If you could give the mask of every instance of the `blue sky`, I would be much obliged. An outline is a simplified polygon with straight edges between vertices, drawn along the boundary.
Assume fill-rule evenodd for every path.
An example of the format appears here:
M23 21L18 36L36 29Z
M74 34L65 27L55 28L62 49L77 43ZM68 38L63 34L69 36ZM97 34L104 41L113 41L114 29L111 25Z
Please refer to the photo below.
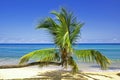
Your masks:
M120 43L120 0L0 0L0 43L47 43L52 42L52 39L48 32L44 30L35 30L36 25L38 24L40 19L48 16L52 16L50 13L51 10L59 10L60 7L63 6L72 11L73 11L78 20L85 23L84 27L81 30L81 38L77 40L79 41L77 42L82 43Z

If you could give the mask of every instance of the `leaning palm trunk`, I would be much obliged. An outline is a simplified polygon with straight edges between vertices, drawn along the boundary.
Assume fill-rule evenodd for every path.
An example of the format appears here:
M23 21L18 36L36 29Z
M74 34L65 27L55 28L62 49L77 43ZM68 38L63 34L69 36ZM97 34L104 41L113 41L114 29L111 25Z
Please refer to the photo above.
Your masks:
M4 65L0 66L0 69L13 68L19 68L31 66L40 65L46 65L44 64L49 65L54 65L58 66L62 64L61 63L55 62L33 62L26 64L14 65Z

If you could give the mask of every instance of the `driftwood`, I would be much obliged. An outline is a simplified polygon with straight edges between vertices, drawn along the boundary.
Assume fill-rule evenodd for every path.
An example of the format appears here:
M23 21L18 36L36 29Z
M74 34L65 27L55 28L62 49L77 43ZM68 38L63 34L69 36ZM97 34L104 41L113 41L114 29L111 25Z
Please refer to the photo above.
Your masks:
M61 65L61 63L53 62L33 62L31 63L25 64L13 65L4 65L0 66L0 69L13 68L18 68L30 66L39 65L45 64L50 65L57 65L57 66Z

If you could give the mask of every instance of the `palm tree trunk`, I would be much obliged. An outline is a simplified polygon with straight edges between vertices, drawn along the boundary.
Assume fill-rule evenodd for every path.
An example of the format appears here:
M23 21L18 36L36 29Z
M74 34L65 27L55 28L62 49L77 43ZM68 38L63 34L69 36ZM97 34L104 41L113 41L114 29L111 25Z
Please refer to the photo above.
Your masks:
M53 62L33 62L31 63L19 65L4 65L0 66L0 69L13 68L18 68L30 66L38 65L42 64L53 65L57 65L57 66L61 65L61 63Z
M61 57L62 60L61 61L62 66L67 66L67 53L66 49L64 49L60 52L62 52Z

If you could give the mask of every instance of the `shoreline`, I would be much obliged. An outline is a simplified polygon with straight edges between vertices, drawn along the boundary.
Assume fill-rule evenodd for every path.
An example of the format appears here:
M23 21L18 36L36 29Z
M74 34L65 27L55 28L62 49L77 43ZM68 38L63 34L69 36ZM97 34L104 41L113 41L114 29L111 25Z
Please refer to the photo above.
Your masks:
M64 80L65 77L63 76L68 76L67 78L71 79L75 78L78 79L83 77L88 79L85 80L94 80L95 77L95 79L104 80L119 80L120 78L120 76L116 75L119 74L120 74L120 71L113 71L109 72L107 71L103 71L99 72L101 71L96 72L92 71L78 71L80 72L74 75L72 74L71 73L69 69L67 70L61 68L61 66L52 66L44 67L40 68L36 66L32 66L30 67L18 68L4 69L0 69L0 79L12 79L10 80L15 79L24 79L22 80L26 79L30 79L35 80L33 79L38 79L38 80L42 78L47 78L60 77L64 79L62 80ZM67 80L66 78L65 80Z
M77 62L79 69L80 70L84 71L88 71L92 72L90 71L95 72L107 72L105 71L109 72L116 71L120 71L120 61L112 61L112 63L108 68L107 70L101 70L100 66L96 63L91 63L87 62L77 61ZM11 64L16 65L19 63L19 58L0 58L0 65L13 65Z
M20 68L12 68L4 69L0 69L0 80L8 79L11 80L35 80L33 79L38 80L47 80L47 77L48 78L52 78L54 76L59 78L59 77L68 76L67 78L69 78L68 80L75 80L72 78L75 78L79 80L80 77L80 79L81 80L94 80L95 77L95 79L104 80L119 80L120 78L117 74L120 74L120 63L119 61L117 62L113 62L110 66L108 70L101 70L99 66L95 63L91 63L77 62L79 67L80 73L79 75L77 72L77 74L73 76L74 75L70 74L70 68L67 69L68 72L64 72L67 71L60 66L51 66L53 65L47 66L41 67L41 68L37 66L33 66ZM1 65L18 64L19 60L18 58L5 58L7 59L2 58L0 64ZM46 77L44 76L43 75L43 74L47 75ZM63 80L67 80L68 79L61 79ZM48 79L48 80L52 80L53 79ZM82 78L84 77L84 79L81 79ZM49 72L49 76L48 74ZM56 80L55 78L54 80Z

